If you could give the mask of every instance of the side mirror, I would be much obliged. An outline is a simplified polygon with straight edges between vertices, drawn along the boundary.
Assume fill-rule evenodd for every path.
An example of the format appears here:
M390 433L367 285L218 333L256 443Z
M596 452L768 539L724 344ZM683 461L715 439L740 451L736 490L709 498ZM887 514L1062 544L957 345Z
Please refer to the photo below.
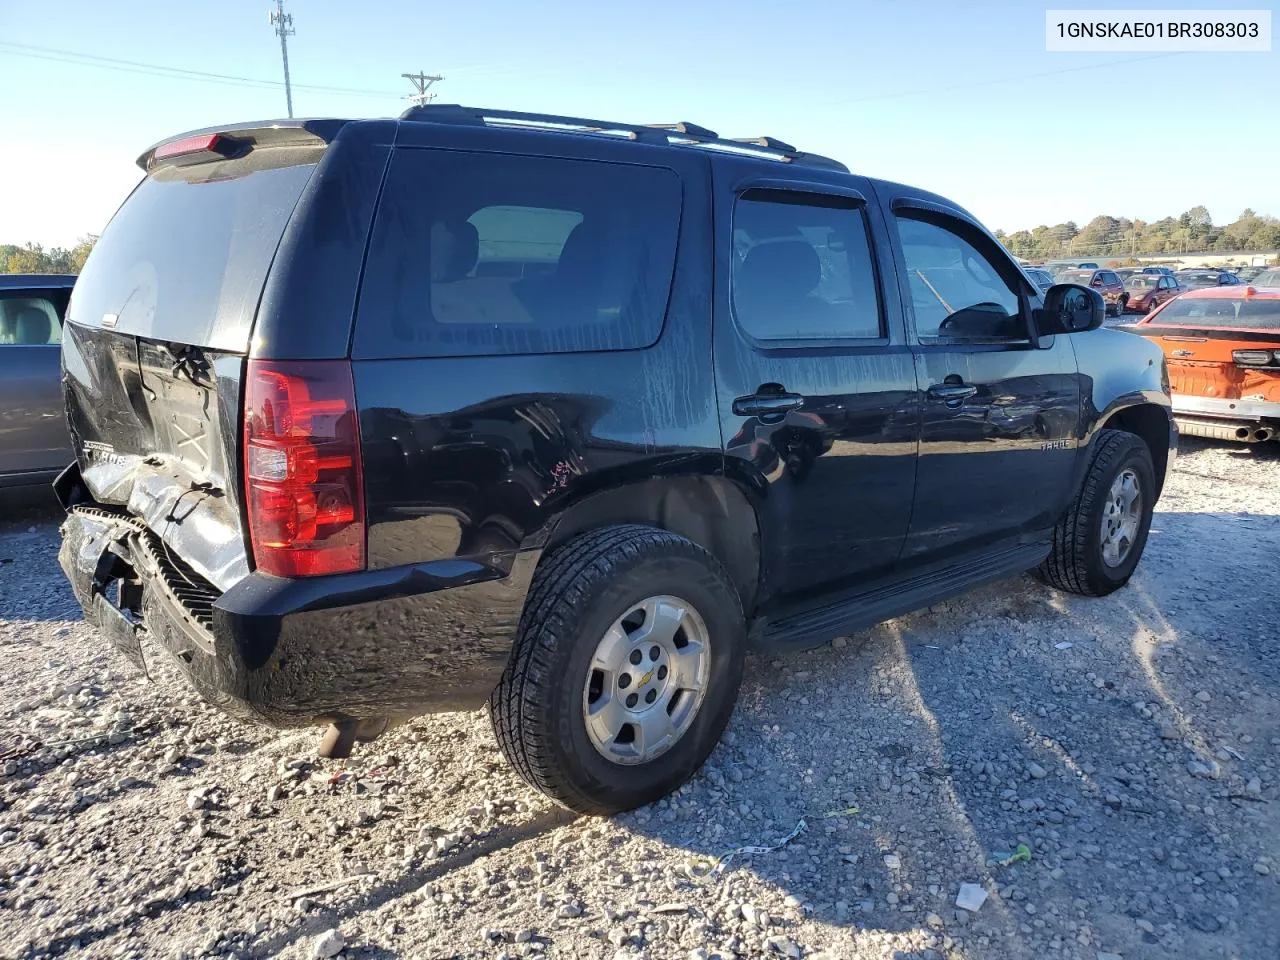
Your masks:
M1044 298L1044 307L1035 312L1036 333L1041 336L1077 333L1098 329L1104 324L1106 309L1102 296L1091 288L1076 284L1056 284L1047 291Z

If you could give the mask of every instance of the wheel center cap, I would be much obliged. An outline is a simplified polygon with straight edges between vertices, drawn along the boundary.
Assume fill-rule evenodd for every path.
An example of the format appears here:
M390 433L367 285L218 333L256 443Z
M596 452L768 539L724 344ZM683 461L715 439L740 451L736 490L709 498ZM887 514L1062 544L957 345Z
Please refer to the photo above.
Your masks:
M638 680L637 685L638 687L642 687L649 683L649 681L653 678L655 671L651 669L647 672Z

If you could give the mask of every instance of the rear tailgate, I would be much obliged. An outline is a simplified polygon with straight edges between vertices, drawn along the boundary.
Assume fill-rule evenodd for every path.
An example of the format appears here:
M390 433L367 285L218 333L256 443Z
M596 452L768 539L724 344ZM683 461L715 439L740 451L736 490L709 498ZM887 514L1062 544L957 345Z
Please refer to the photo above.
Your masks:
M195 138L196 151L155 161L156 150L143 156L149 172L103 232L74 290L63 340L63 362L68 416L80 470L88 492L98 503L123 507L144 522L173 552L221 591L249 573L249 555L238 496L241 386L256 311L272 260L295 206L323 154L326 141L299 129L236 129L231 136Z

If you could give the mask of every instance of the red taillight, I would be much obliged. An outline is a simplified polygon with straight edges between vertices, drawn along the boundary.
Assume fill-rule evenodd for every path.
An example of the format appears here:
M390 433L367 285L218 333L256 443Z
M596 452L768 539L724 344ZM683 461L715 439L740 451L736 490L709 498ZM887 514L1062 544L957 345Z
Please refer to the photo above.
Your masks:
M257 569L283 578L361 571L365 565L365 529L359 436L351 367L348 361L249 361L245 397L244 464L247 515Z

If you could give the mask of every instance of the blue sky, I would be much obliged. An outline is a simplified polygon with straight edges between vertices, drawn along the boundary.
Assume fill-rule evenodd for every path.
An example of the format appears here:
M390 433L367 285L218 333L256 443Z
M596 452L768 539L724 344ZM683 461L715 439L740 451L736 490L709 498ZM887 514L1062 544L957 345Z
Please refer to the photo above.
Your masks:
M1044 3L868 2L657 0L625 5L577 0L443 2L290 0L296 34L289 43L297 115L386 116L404 109L405 71L443 72L440 100L643 122L689 120L734 136L765 134L842 159L856 172L900 180L937 191L968 207L991 227L1011 230L1105 213L1154 218L1205 203L1216 222L1231 221L1246 207L1280 216L1280 128L1273 111L1280 84L1280 53L1052 54L1044 52ZM89 65L80 55L280 82L279 44L267 22L268 0L187 3L0 0L0 241L71 245L80 234L99 231L140 174L132 161L148 144L185 129L285 115L283 88L211 82ZM305 89L305 85L373 91L369 96ZM1194 0L1197 8L1250 6Z

